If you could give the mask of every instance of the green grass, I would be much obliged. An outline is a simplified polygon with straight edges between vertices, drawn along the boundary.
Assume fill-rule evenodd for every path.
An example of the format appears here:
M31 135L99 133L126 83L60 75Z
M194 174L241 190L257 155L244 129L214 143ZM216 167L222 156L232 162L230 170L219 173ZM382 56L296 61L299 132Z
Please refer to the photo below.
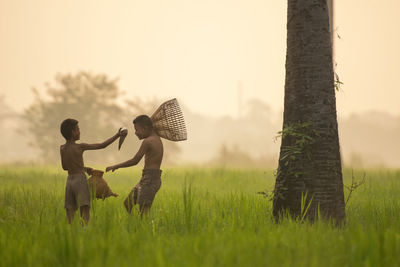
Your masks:
M63 206L66 174L56 167L26 167L4 166L0 168L0 266L298 266L400 266L400 172L388 170L367 170L366 183L355 191L347 207L347 222L344 228L337 228L322 220L311 224L286 220L277 225L271 218L271 203L256 192L273 188L274 178L271 170L249 170L184 168L166 169L162 177L163 184L156 198L149 217L141 220L136 216L128 216L123 208L122 201L140 178L140 171L136 168L121 170L105 176L111 188L121 196L93 202L89 227L81 228L77 213L73 225L66 224ZM345 183L350 184L351 171L345 170ZM361 177L360 171L354 174Z

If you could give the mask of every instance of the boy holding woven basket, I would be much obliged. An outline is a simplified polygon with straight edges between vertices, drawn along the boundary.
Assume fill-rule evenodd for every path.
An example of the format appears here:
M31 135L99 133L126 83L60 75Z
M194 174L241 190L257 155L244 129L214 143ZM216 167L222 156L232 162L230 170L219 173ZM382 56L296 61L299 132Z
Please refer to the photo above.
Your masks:
M133 189L125 200L124 203L126 209L130 214L134 205L139 203L140 214L143 215L148 213L157 192L161 186L161 172L160 168L163 156L163 145L160 138L153 129L153 124L150 118L146 115L139 115L133 122L135 130L135 133L139 140L143 140L143 141L136 155L131 159L122 163L107 167L106 172L137 165L142 158L145 157L144 168L142 172L142 177L138 184Z
M186 140L186 130L182 114L176 99L173 99L162 104L152 116L142 115L136 117L133 121L136 136L143 141L137 153L133 158L122 163L107 167L106 172L137 165L142 158L145 158L144 167L140 181L132 190L124 202L125 207L129 214L132 212L133 205L139 204L140 215L148 214L156 194L161 186L161 175L162 171L160 169L163 157L163 144L160 137L174 141Z

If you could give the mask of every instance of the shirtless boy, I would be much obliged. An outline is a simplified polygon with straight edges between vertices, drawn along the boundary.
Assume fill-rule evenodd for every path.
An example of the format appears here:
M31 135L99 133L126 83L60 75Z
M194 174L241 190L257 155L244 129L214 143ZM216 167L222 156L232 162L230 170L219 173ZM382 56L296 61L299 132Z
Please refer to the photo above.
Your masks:
M60 146L60 149L62 168L68 172L68 176L66 184L65 199L65 206L68 223L71 223L74 217L75 212L79 206L80 210L80 214L86 226L90 217L90 194L88 184L85 173L85 171L90 175L92 168L84 167L83 156L83 152L86 150L93 150L102 149L106 147L116 140L120 135L120 131L112 137L101 143L92 144L80 143L75 142L80 139L80 131L78 121L73 119L66 119L61 124L60 129L61 133L66 140L66 143Z
M135 133L139 139L143 141L136 155L131 159L122 163L107 167L105 172L114 171L118 169L137 165L144 155L145 159L141 180L133 189L125 200L124 203L126 209L130 214L132 211L133 205L139 204L140 215L148 214L156 193L161 187L161 172L160 168L163 156L163 145L161 139L153 129L153 125L151 119L146 115L141 115L133 120L135 131Z

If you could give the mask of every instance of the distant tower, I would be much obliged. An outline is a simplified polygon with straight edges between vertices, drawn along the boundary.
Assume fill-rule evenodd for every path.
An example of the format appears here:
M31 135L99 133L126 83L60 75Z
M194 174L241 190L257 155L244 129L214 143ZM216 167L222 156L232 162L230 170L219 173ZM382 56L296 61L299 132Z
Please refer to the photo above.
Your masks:
M243 86L241 80L237 81L237 94L238 98L237 115L238 119L240 119L241 118L243 114Z

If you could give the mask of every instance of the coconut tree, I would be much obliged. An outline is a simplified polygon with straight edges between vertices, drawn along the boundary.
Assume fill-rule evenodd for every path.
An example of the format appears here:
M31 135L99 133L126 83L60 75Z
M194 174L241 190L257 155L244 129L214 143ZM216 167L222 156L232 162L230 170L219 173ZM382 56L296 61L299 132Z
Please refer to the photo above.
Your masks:
M327 0L288 0L286 72L283 127L281 133L282 140L274 194L273 209L273 215L278 221L284 213L296 217L313 219L318 215L340 222L345 218L343 185L337 120L332 57L332 48Z

